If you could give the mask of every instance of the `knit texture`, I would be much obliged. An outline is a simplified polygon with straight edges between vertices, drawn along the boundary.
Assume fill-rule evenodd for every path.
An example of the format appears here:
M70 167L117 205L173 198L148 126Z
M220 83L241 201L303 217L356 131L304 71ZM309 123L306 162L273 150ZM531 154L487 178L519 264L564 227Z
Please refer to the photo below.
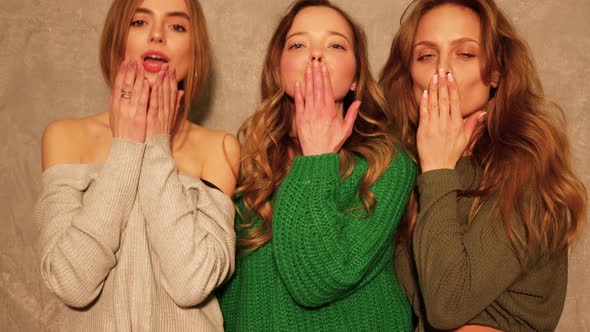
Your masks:
M467 223L473 198L459 196L458 191L474 188L477 183L475 165L469 157L461 158L455 170L436 170L423 173L417 179L421 208L413 238L413 257L415 261L415 271L405 247L398 246L396 256L396 268L401 282L419 319L418 331L429 330L428 326L440 329L452 329L468 324L485 325L505 331L553 331L556 327L564 305L567 281L567 252L552 259L531 256L521 265L500 219L490 210L491 200L482 208L472 223ZM523 236L525 227L514 213L512 223Z
M50 167L43 174L43 190L33 213L40 228L41 273L45 283L67 306L61 318L63 331L223 331L223 321L217 299L212 293L213 289L227 279L234 269L235 233L233 229L234 209L230 198L218 190L210 188L194 177L178 172L170 150L170 138L167 134L148 138L145 144L114 138L107 161L90 164L61 164Z
M367 168L367 161L356 156L354 172L346 179L340 182L338 154L330 154L295 158L289 173L277 190L273 206L273 240L251 253L237 257L236 272L222 291L221 302L227 331L409 331L411 327L411 309L398 282L393 265L393 238L415 181L415 165L405 153L399 151L390 166L370 189L378 201L371 215L349 209L363 206L357 193L359 183ZM238 206L243 207L239 200Z

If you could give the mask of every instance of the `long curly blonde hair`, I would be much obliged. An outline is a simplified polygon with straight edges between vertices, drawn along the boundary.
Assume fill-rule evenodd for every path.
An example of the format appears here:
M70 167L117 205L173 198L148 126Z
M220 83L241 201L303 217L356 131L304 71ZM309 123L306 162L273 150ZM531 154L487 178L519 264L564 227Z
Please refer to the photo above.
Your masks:
M240 221L238 231L241 235L237 245L246 252L254 251L272 238L272 221L273 209L270 201L273 194L289 171L293 156L301 154L299 143L289 135L293 125L295 107L292 98L286 94L282 81L279 65L287 34L298 12L307 7L320 6L333 9L345 18L353 31L357 88L355 92L350 91L344 99L344 110L355 100L361 100L362 104L351 135L338 153L340 157L340 172L342 180L350 175L354 167L354 155L360 155L368 161L368 169L359 184L358 191L364 206L358 207L368 213L375 207L376 199L369 189L387 168L394 152L394 139L392 135L392 116L378 87L370 72L367 54L367 44L364 32L346 13L326 0L301 0L293 4L286 15L282 18L269 44L262 72L261 87L261 103L257 110L239 129L238 136L243 142L240 180L236 193L243 200L244 212L239 214Z
M506 16L492 0L415 0L408 7L402 16L399 29L392 43L389 58L381 74L380 82L386 98L394 110L396 129L403 146L417 158L416 135L419 119L418 105L414 97L410 71L415 33L421 17L430 10L443 4L453 4L469 8L479 15L481 26L481 75L485 83L491 81L493 71L501 74L499 87L492 90L486 109L488 113L485 125L473 137L473 159L481 172L480 182L475 190L461 192L463 196L475 197L470 216L471 221L481 207L493 196L498 198L495 205L514 248L521 258L533 250L541 250L542 255L549 256L561 253L573 244L583 228L587 199L585 188L572 171L570 150L561 109L545 97L530 51L525 41L519 36ZM409 204L398 235L409 244L418 209L415 191ZM517 212L525 227L525 236L520 235L510 220L513 213Z

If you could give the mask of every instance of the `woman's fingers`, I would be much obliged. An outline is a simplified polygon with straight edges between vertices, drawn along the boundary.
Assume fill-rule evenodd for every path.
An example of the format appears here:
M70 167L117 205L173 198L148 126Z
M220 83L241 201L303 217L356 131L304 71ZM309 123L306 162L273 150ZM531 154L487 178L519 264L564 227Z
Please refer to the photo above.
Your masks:
M313 76L312 71L311 64L308 63L306 66L304 78L305 80L305 93L304 97L305 103L308 107L314 105L314 89Z
M144 76L143 68L140 67L136 68L137 75L133 86L132 95L130 101L131 109L134 113L139 111L145 113L147 109L138 109L139 101L142 97L143 86Z
M141 91L138 102L137 111L145 114L149 114L148 109L148 102L150 95L149 87L149 83L146 78L142 78L141 81Z
M172 118L172 124L175 124L177 119L179 110L181 106L181 102L183 95L184 97L184 92L183 90L179 90L176 92L176 96L175 99L176 99L173 117Z
M171 104L170 91L170 78L169 65L165 64L162 68L163 73L162 96L162 101L161 99L162 104L160 105L164 122L168 123L171 115L170 102Z
M438 99L438 76L439 75L435 74L430 82L428 94L429 99L428 103L429 113L429 119L431 123L438 123L439 116Z
M333 91L331 83L331 79L330 74L327 67L325 63L322 63L321 67L321 71L323 78L323 88L324 86L323 95L324 99L323 101L324 105L329 105L334 102L334 98Z
M428 90L424 90L421 97L420 102L419 109L420 107L419 122L419 128L427 128L429 124L429 101Z
M485 118L487 114L487 112L479 111L480 112L476 112L468 117L464 122L464 126L466 142L470 142L472 136L475 130L481 122L485 121Z
M463 121L461 110L461 101L457 85L454 77L452 73L448 73L448 84L450 103L449 101L450 107L450 115L453 122L459 122Z
M158 117L159 106L158 103L158 78L156 78L156 81L152 87L150 92L149 95L149 100L148 117L152 123L152 126L154 121L157 121Z
M344 136L342 142L343 142L351 135L354 125L356 119L358 115L361 103L362 102L357 100L352 103L347 112L345 118L344 116L343 126Z
M439 127L446 130L450 121L450 116L449 93L447 83L447 75L443 69L439 69L438 76L438 95L439 123Z
M170 108L171 112L176 110L177 101L178 83L176 77L176 70L174 67L170 66L169 74L170 78Z
M120 66L114 82L113 91L111 97L111 112L118 112L122 94L123 84L126 74L128 66L128 60L124 60Z
M323 77L321 71L320 65L321 65L318 61L314 61L312 66L313 68L313 82L314 86L313 87L314 95L313 105L316 112L322 109L324 105L324 84ZM309 102L308 100L308 105L310 105Z
M121 95L121 98L126 100L129 105L133 97L133 89L136 78L137 64L135 60L131 59L127 68L125 76L122 87L120 91Z
M294 96L295 108L296 114L303 115L305 110L305 106L303 97L301 89L301 85L299 81L296 81L295 84L294 92Z

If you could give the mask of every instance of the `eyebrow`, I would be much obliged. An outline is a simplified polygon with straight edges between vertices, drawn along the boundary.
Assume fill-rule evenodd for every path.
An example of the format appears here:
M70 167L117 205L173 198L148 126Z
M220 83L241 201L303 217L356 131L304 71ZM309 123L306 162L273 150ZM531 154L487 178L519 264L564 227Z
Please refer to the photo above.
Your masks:
M464 38L460 38L452 41L451 44L456 44L464 42L474 42L478 44L478 45L481 43L476 40L471 38L465 37ZM430 47L438 45L436 43L429 41L422 41L417 43L414 46L414 48L421 45L430 46Z
M166 12L165 16L170 17L181 17L186 19L190 22L190 18L188 14L182 11L174 11L170 12ZM138 13L143 13L153 15L153 11L149 9L141 7L138 7L135 12Z
M351 42L348 37L341 33L336 31L328 31L328 34L331 35L336 35L342 37L347 40L350 44ZM310 33L306 32L296 32L287 36L286 39L287 40L292 37L300 35L307 35Z

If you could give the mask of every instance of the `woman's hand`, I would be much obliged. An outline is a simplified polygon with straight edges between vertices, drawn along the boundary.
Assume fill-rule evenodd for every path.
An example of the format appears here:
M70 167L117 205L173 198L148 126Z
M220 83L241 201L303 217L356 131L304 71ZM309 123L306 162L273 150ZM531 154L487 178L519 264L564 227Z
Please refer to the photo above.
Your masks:
M150 92L149 107L147 113L147 126L146 133L147 137L163 134L171 134L176 121L181 99L184 94L182 90L178 91L177 86L176 73L175 69L164 63Z
M296 110L295 121L297 132L303 155L307 156L338 152L346 140L351 135L360 105L360 101L353 102L343 119L338 113L333 94L329 72L323 63L314 62L313 65L308 64L305 73L305 99L301 90L301 84L297 81L295 85L295 106Z
M429 91L425 90L420 102L420 118L417 133L417 146L422 172L437 169L454 169L456 164L467 148L472 135L485 112L478 111L463 120L461 109L461 102L455 79L451 73L446 74L441 70L430 82Z
M146 132L146 114L149 92L149 84L144 78L144 74L143 69L134 59L122 61L115 80L112 94L110 98L109 122L113 138L123 138L135 141L141 143L145 142Z

